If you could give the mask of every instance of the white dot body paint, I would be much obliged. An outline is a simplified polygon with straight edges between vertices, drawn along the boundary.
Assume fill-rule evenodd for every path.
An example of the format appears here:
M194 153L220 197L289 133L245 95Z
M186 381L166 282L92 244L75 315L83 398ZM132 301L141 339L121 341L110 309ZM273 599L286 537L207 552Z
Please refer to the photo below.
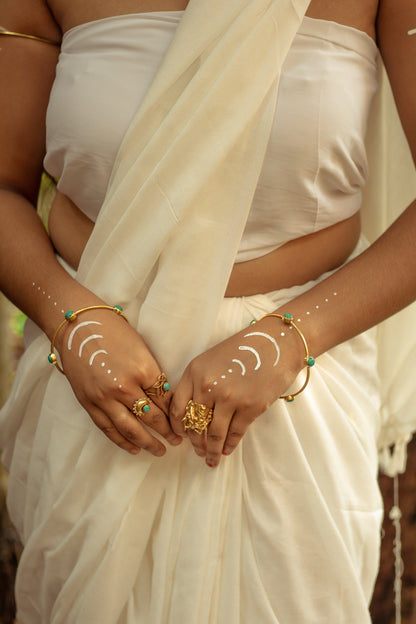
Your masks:
M237 347L242 351L248 351L252 353L256 358L256 365L254 369L254 370L258 370L261 366L261 361L260 357L258 353L254 348L247 346L243 346L245 345Z
M413 35L416 34L416 28L414 29L409 30L407 34L409 35Z
M82 355L82 351L85 345L92 340L100 338L103 338L103 336L101 335L94 334L88 337L83 341L82 342L80 346L78 355L79 355L80 359Z
M226 377L227 376L223 375L222 374L221 379L226 379Z
M228 373L232 373L234 371L232 369L228 369Z
M102 323L95 321L84 321L86 322L79 323L71 332L68 338L68 342L67 344L68 350L71 350L72 346L73 339L75 335L76 332L81 328L90 325L102 325Z
M271 342L275 348L276 350L276 359L273 365L274 366L276 366L280 358L280 350L275 339L271 336L268 334L264 332L252 332L247 334L243 337L258 336L260 336L265 338ZM255 370L260 367L260 363L256 368Z
M96 351L91 355L89 362L89 365L92 366L94 360L97 355L102 354L108 354L107 350L101 349ZM104 363L102 363L102 366L104 366Z
M101 364L101 367L105 367L105 363L103 361Z
M234 359L231 361L239 365L241 365L240 366L242 370L241 374L243 377L246 373L246 369L244 365L241 361L237 359Z

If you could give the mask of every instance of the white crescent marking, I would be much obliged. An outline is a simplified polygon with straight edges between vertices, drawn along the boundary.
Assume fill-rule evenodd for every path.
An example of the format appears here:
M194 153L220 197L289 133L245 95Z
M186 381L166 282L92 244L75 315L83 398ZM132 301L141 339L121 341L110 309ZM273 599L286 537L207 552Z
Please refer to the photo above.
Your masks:
M72 346L73 339L76 332L79 328L93 324L100 325L102 325L102 323L95 321L86 321L77 325L71 332L69 336L68 343L68 350L71 350Z
M240 365L242 369L242 376L244 376L246 372L246 369L244 365L241 361L237 359L234 359L231 361Z
M92 366L94 360L97 355L103 353L103 354L107 354L109 353L105 350L101 349L102 350L98 350L92 354L89 361L89 365Z
M258 353L254 348L247 346L239 346L239 350L249 351L251 352L255 355L257 362L255 367L254 370L258 370L260 368L261 364L261 362L260 357Z
M275 339L271 336L270 335L263 332L252 332L247 334L243 337L257 336L261 336L269 340L274 346L276 350L276 359L273 365L274 366L276 366L280 358L280 350L278 345Z
M79 357L81 357L83 348L88 342L97 338L103 338L103 336L94 334L86 338L81 344L79 350Z

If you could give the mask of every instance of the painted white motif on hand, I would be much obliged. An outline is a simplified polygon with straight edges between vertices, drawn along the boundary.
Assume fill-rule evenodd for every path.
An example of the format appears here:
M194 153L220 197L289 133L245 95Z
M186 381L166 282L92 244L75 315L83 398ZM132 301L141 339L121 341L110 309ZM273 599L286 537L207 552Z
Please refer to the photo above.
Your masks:
M241 366L242 371L241 374L243 377L246 373L246 369L244 365L241 361L237 359L234 359L231 361Z
M80 328L93 324L102 326L102 323L95 321L84 321L86 322L79 323L71 332L69 336L67 346L69 351L70 349L71 351L73 339L75 335L75 334Z
M54 307L58 307L58 303L59 302L55 301L52 303L52 299L51 295L46 292L41 286L36 284L36 282L32 282L32 287L36 289L40 295L47 297ZM60 311L64 314L65 313L63 309Z
M238 347L240 351L248 351L252 353L256 358L256 365L254 369L254 370L258 370L261 366L261 360L259 355L257 351L253 348L249 346L240 346Z
M97 355L102 354L107 354L108 356L108 352L106 350L102 349L95 351L91 356L89 361L89 365L92 366L94 360Z
M80 346L79 349L79 354L78 354L81 359L82 355L82 352L85 345L92 340L97 339L103 338L103 335L93 334L82 341Z
M255 331L245 334L244 338L255 336L259 336L264 338L271 342L275 348L276 352L276 358L273 364L273 367L277 366L280 359L280 349L274 337L264 332ZM254 354L256 358L256 365L253 370L256 371L260 369L262 362L259 354L257 350L250 346L242 345L237 348L241 351L248 351ZM323 301L312 306L311 310L306 311L306 316L310 316L313 311L319 311L320 309L325 303L329 303L329 294ZM239 365L241 369L241 376L245 376L247 372L246 366L240 359L233 359L232 362ZM281 331L279 336L285 337L286 333L285 331ZM302 322L302 318L297 318L296 320L297 324ZM224 373L219 379L226 379L227 377ZM217 386L219 381L215 380L212 385ZM331 295L335 297L339 294L335 291ZM288 330L293 330L293 326L289 325ZM228 373L232 373L233 369L228 369ZM212 387L208 388L208 392L212 392Z
M276 366L280 358L280 350L278 345L276 341L273 337L268 334L264 332L251 332L245 335L244 334L244 338L252 336L261 336L267 339L268 340L272 343L276 350L276 358L274 364L273 362L273 367Z
M409 35L413 35L416 34L416 27L415 29L409 30L407 34Z

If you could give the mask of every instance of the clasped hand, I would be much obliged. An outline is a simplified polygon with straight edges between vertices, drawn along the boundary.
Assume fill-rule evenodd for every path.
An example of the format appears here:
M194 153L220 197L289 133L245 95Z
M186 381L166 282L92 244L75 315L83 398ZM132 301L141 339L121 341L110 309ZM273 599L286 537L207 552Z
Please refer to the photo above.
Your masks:
M255 329L247 328L218 344L192 360L185 370L174 393L170 390L147 397L146 391L160 378L162 370L141 336L121 318L102 310L87 313L63 332L58 346L63 368L78 400L96 424L111 441L132 454L137 454L142 448L157 456L162 456L166 450L160 436L173 446L179 444L184 437L188 437L196 453L211 467L218 465L222 456L232 453L252 422L262 414L293 382L299 370L295 342L293 346L289 336L279 345L268 325L256 324ZM197 433L191 429L185 430L184 415L189 400L212 409L212 419L205 432ZM149 401L146 409L132 414L133 405L140 399Z

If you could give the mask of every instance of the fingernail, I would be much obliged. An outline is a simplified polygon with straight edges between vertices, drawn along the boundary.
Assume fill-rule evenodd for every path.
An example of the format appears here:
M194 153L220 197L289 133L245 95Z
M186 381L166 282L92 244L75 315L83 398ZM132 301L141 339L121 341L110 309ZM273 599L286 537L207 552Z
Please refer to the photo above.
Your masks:
M133 455L136 455L140 453L140 449L138 448L134 449L129 450L129 453Z
M174 438L170 440L169 439L170 444L175 446L180 444L182 442L183 438L179 436L178 436Z
M200 457L205 457L206 453L205 451L198 449L194 449L196 454Z
M161 449L157 449L154 453L154 455L160 457L164 455L166 451L166 449L162 448Z
M231 454L231 450L230 449L224 448L222 452L223 455L227 456Z
M217 464L213 463L210 461L206 461L206 463L209 467L214 468L212 467L216 467Z

